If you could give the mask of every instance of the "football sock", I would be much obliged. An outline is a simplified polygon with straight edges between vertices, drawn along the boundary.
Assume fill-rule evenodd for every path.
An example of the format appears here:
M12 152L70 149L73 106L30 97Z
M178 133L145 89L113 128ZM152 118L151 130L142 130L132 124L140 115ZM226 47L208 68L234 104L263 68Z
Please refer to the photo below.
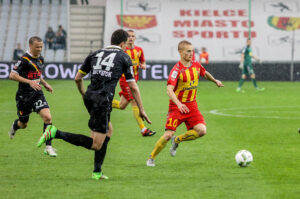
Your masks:
M253 84L256 89L257 87L256 79L255 78L251 78Z
M52 125L52 123L46 124L44 122L43 129L43 134L45 130L48 125ZM47 140L46 143L46 145L51 145L51 140Z
M144 129L145 127L144 123L142 119L139 114L139 110L138 106L132 106L132 108L133 114L137 122L140 129Z
M244 79L242 77L239 81L239 83L238 87L241 88L244 82Z
M120 101L114 99L112 102L112 108L115 108L120 109Z
M198 133L194 130L190 130L184 133L185 134L180 135L175 138L175 143L178 144L183 141L188 141L198 139L196 138L200 137Z
M59 139L63 139L65 141L77 146L81 146L87 148L87 149L91 149L93 143L93 139L90 137L84 135L78 134L76 134L65 132L58 130L56 132L55 138Z
M20 129L20 127L18 125L18 119L16 119L13 124L13 129L16 130Z
M159 137L161 138L157 141L153 150L151 153L151 158L152 158L154 159L166 145L167 144L167 140L164 140L166 139L162 136L163 137Z
M94 158L94 171L92 172L100 172L102 171L101 167L103 164L107 149L107 146L110 139L110 137L106 137L102 146L100 150L99 151L95 151Z

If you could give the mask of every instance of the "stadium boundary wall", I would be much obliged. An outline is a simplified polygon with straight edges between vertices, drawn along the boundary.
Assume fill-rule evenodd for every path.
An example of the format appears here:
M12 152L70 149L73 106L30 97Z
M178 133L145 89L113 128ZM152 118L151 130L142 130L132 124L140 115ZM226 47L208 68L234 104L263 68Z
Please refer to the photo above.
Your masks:
M267 62L269 63L254 64L254 69L256 73L257 79L260 81L290 81L290 63L275 63ZM45 79L74 79L77 72L81 65L81 63L46 63L44 68L43 73ZM211 63L207 66L205 68L217 78L223 81L236 81L240 79L241 71L238 67L239 63L231 62L226 62L224 63ZM166 80L170 71L176 62L147 62L147 70L140 70L140 80ZM9 79L9 74L14 65L14 62L0 62L0 79ZM300 81L300 62L294 63L294 81ZM84 77L89 79L89 76Z

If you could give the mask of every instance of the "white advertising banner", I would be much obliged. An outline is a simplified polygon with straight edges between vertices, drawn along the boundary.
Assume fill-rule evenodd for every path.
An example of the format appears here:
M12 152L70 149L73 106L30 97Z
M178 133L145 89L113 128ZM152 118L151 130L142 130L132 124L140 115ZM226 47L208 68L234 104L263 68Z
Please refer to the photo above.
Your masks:
M248 0L123 0L123 26L125 30L131 29L135 30L137 38L136 45L142 47L144 51L146 60L157 61L177 61L179 57L177 50L177 46L178 42L185 39L191 42L195 49L197 59L201 48L206 47L211 61L236 61L240 60L240 53L245 46L248 35ZM265 61L291 61L291 55L292 31L295 30L295 60L300 62L300 0L252 0L251 34L252 42L253 54ZM105 23L105 31L104 44L109 45L112 32L121 27L121 0L107 0Z

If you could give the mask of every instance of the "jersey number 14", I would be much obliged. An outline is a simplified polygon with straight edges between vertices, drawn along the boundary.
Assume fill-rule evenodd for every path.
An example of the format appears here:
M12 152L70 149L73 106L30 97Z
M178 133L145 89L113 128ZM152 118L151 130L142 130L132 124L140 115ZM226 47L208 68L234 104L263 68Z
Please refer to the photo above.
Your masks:
M102 59L103 57L104 52L99 52L101 53L96 54L97 60L96 65L93 66L93 68L97 70L101 70L110 71L113 66L114 68L114 64L113 62L115 58L116 54L117 53L112 53ZM103 66L105 66L104 70L103 67Z

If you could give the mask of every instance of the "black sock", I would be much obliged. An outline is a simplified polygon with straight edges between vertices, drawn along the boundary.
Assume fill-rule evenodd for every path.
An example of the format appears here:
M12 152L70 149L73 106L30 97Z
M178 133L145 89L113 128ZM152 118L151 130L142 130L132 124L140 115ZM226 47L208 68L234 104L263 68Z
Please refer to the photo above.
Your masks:
M48 125L52 125L52 123L46 124L44 122L43 130L43 134ZM51 146L51 139L46 141L46 146L49 145Z
M59 139L63 139L65 141L77 146L81 146L87 148L87 149L91 149L93 143L93 139L90 137L83 135L79 134L75 134L67 132L62 132L64 131L57 130L56 133L55 138Z
M20 119L16 119L13 124L13 129L16 130L20 129L20 127L18 125L18 120Z
M94 160L94 171L92 172L100 172L102 171L101 167L104 161L105 155L106 155L107 147L108 143L110 139L110 137L106 137L102 146L100 150L99 151L95 151Z

